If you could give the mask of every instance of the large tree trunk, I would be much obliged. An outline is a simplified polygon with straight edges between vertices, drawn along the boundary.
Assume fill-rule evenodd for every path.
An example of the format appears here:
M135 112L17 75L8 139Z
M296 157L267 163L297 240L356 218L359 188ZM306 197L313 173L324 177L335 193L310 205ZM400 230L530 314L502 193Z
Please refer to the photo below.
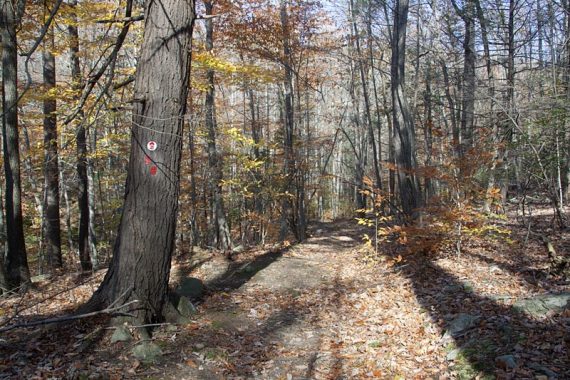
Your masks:
M44 192L44 218L43 225L44 229L45 249L48 270L51 271L62 266L60 219L59 186L59 161L58 152L57 119L56 115L57 107L55 96L53 93L56 85L56 76L55 57L51 51L54 47L54 39L53 26L50 26L48 31L45 37L43 51L43 80L46 93L43 103L43 118L44 140L45 160L44 169L45 187ZM44 4L47 10L47 0Z
M179 189L183 126L188 92L192 30L195 17L193 1L163 0L159 2L148 0L145 4L145 24L143 41L135 79L134 102L131 142L131 151L128 168L124 206L112 262L103 282L84 309L106 306L114 302L123 303L137 300L135 321L142 323L151 323L163 319L167 295L172 253L175 245L175 235Z
M6 215L8 250L5 264L8 286L13 288L30 283L30 274L27 259L23 228L23 220L21 198L21 185L17 104L18 100L17 81L17 46L16 27L24 10L26 1L21 0L16 2L4 0L0 3L1 9L1 17L0 34L2 46L3 113L2 122L4 161L6 184Z
M224 206L222 189L223 173L223 162L217 147L217 130L215 108L215 77L214 70L210 68L207 72L208 88L205 101L206 113L205 122L208 135L208 160L211 171L210 177L211 205L211 222L210 243L223 251L230 249L232 245L229 226L228 225ZM213 21L211 17L205 20L206 26L206 50L213 55ZM213 9L213 1L204 1L207 16L211 16Z
M396 163L398 168L397 176L402 208L405 217L414 219L417 215L417 208L422 205L421 197L418 180L415 172L417 168L416 157L416 147L414 125L404 89L405 71L405 45L409 0L398 0L394 13L394 18L391 65L391 88L393 103L393 120Z

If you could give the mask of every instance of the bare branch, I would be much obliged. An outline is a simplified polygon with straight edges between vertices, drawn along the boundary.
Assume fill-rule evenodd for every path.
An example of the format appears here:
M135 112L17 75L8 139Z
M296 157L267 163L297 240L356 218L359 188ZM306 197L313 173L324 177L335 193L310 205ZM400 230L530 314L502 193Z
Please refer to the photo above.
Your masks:
M96 20L95 22L100 24L115 23L130 23L144 20L144 15L137 15L139 16L126 17L119 19L106 19Z
M47 319L24 323L20 323L5 327L0 329L0 333L8 331L19 328L27 328L31 327L64 322L81 319L103 314L113 314L131 305L139 302L138 300L134 300L119 306L106 308L101 310L88 313L76 315L71 315L60 317Z

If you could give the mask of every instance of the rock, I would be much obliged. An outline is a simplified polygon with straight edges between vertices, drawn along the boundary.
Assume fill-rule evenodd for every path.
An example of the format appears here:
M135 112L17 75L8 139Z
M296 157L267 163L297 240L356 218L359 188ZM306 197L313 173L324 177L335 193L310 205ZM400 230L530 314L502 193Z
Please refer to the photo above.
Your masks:
M468 293L469 293L473 292L474 288L473 284L467 281L462 281L461 284L462 290Z
M196 350L200 351L201 350L205 348L205 345L202 343L196 343L194 346Z
M497 357L495 360L496 366L504 370L512 370L516 368L517 366L517 362L516 358L512 355L504 355Z
M202 297L204 293L204 284L199 278L188 277L181 280L179 284L175 289L175 293L182 297L186 297L189 299L198 299Z
M456 337L461 335L469 329L475 326L476 322L480 319L480 317L463 313L460 313L456 318L451 321L447 330L446 329L445 337Z
M537 375L536 377L535 375L535 380L548 380L548 376L544 375Z
M570 308L570 292L563 292L565 293L553 294L547 294L541 295L527 299L519 300L514 304L514 307L519 310L534 317L538 317L545 316L550 313L556 313L564 311L566 309Z
M458 357L460 354L462 350L459 348L457 348L452 350L446 355L446 359L449 361L455 361Z
M42 274L40 275L34 276L30 279L34 284L50 280L52 276L51 274Z
M252 263L245 263L245 264L239 267L237 271L239 273L245 273L243 274L251 273L255 273L256 269L254 265L249 265Z
M92 372L94 373L91 373L87 376L84 377L88 380L105 380L109 379L109 375L105 373L96 372Z
M163 354L162 351L158 345L152 342L143 342L133 347L132 353L136 358L142 362L149 363L156 362L161 356Z
M188 298L184 296L181 296L179 300L176 308L179 314L184 317L189 317L197 313L197 309L196 308Z
M238 254L243 252L245 251L245 247L243 245L239 245L237 246L232 249L232 253L234 254Z
M500 274L501 270L500 267L496 265L491 265L489 269L489 272L493 273L494 272L499 272Z
M558 374L550 369L540 365L536 363L530 363L529 362L528 367L536 371L545 376L549 379L554 379L558 378Z
M132 338L131 334L129 330L126 326L121 325L117 327L111 337L111 343L123 342L127 342L131 340Z
M103 373L95 372L90 374L86 377L87 379L88 380L107 380L111 377L106 373Z

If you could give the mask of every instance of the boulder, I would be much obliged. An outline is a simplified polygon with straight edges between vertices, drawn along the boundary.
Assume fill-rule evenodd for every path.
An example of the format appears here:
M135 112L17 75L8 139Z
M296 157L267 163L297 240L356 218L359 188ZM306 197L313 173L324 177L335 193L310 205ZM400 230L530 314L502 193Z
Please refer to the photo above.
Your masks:
M516 368L517 366L517 362L516 358L512 355L504 355L497 357L495 360L496 366L504 370L512 370Z
M446 356L446 360L449 361L455 361L459 357L462 352L462 350L461 348L457 348L448 352Z
M189 317L197 313L197 309L187 297L181 296L178 301L176 308L179 314L184 317Z
M548 368L541 365L537 363L532 362L528 364L528 367L536 371L540 374L537 377L541 375L546 377L550 379L554 379L558 378L558 374Z
M133 348L132 352L135 357L142 362L147 363L152 363L157 361L162 355L162 351L158 345L152 342L142 342Z
M461 335L471 328L475 326L480 317L464 313L460 313L450 322L445 334L446 337L457 337Z
M117 327L111 337L111 343L123 342L127 342L131 340L132 338L131 334L129 330L126 326L121 325Z
M570 308L570 292L562 292L564 293L552 294L545 294L526 299L518 300L514 305L515 308L534 317L540 317L545 316L551 313L556 313L564 311L566 309Z

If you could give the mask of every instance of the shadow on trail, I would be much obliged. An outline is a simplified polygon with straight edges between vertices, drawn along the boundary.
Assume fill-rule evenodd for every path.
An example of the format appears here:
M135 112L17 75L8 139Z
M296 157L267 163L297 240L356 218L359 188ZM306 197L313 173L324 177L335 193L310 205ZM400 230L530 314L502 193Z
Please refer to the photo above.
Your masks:
M454 358L454 368L460 379L478 378L535 378L536 374L551 378L570 378L569 336L570 320L561 313L540 321L532 318L510 305L501 304L500 301L476 294L458 278L425 258L411 258L407 265L402 266L399 273L411 280L412 286L418 300L442 331L449 329L450 323L462 313L477 318L469 327L443 339L448 341L446 348Z
M322 250L339 250L354 247L362 242L362 226L358 226L353 220L340 220L333 222L316 222L311 224L309 231L309 238L300 243L296 243L287 247L283 247L278 250L271 250L249 262L230 262L228 268L221 274L206 284L208 288L215 292L221 290L236 290L246 283L259 272L281 258L288 252L303 248L312 248ZM338 235L338 231L342 231L342 235Z
M476 259L491 265L493 265L513 275L518 277L523 280L530 285L535 286L538 282L546 279L549 275L548 271L543 269L537 269L529 268L523 265L519 265L513 264L506 262L497 260L478 253L470 252L469 256L476 258Z
M213 291L224 290L236 290L246 283L260 271L267 267L281 257L290 248L283 248L277 251L269 251L263 255L257 256L254 260L247 262L231 262L225 272L219 275L214 279L207 283L207 287Z

